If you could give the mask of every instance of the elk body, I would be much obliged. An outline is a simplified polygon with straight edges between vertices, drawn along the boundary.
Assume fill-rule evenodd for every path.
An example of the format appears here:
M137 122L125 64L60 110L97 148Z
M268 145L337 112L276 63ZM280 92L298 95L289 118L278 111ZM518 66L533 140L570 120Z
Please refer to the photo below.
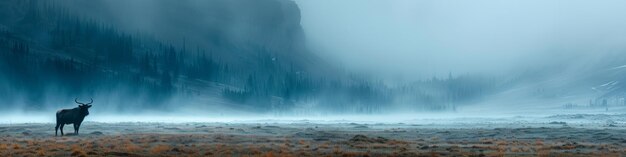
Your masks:
M61 136L63 136L64 135L63 130L64 125L67 124L73 124L74 128L74 134L78 135L79 128L84 119L88 114L89 116L88 108L92 107L93 100L92 98L90 103L84 103L78 102L77 97L74 102L80 105L79 106L75 108L71 109L64 109L57 111L56 115L56 119L55 136L59 135L58 134L58 131L60 128L61 132Z

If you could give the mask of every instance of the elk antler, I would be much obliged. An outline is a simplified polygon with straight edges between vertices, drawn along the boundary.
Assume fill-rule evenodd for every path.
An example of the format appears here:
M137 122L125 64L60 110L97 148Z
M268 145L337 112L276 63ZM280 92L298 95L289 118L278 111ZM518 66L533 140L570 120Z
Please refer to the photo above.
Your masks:
M85 105L89 105L93 103L93 99L91 97L90 99L91 101Z
M75 103L79 104L84 105L84 104L77 101L78 98L75 98Z

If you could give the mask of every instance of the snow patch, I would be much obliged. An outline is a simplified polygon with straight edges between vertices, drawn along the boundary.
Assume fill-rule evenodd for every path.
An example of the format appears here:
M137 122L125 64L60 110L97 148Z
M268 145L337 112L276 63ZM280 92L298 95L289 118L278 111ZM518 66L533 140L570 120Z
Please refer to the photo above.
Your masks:
M614 70L626 68L626 65L621 65L623 66L619 66L612 68L610 69L613 70Z

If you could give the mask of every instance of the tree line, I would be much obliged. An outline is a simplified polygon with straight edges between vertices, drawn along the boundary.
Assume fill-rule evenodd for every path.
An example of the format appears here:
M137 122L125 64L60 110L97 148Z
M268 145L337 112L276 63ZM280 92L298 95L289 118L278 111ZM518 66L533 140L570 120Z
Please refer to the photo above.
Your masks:
M218 47L190 48L184 44L180 46L137 34L129 34L97 20L81 17L51 3L32 1L26 5L22 5L22 13L10 18L20 19L14 22L4 23L5 27L0 30L0 71L3 77L0 81L0 99L7 104L20 103L29 104L22 106L37 110L47 109L45 104L63 104L66 97L73 97L77 95L108 98L108 104L134 104L129 106L117 105L113 108L146 109L165 109L171 97L193 98L204 91L198 90L198 82L209 82L221 86L207 86L219 90L218 96L236 105L264 112L287 113L295 108L323 109L339 112L374 113L383 111L395 104L409 104L418 110L454 110L455 105L474 100L488 94L496 87L492 80L465 76L426 80L391 88L380 81L348 76L332 77L312 73L293 59L280 54L293 53L294 48L273 48L268 46L220 41ZM224 58L235 53L244 54L246 59L236 60Z

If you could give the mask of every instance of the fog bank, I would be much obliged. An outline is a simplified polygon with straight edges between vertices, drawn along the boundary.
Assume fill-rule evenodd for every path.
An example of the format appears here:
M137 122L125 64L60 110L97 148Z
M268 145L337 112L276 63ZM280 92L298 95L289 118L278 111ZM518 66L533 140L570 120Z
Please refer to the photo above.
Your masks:
M318 49L320 54L343 64L349 68L395 77L400 76L411 78L428 78L434 75L445 76L450 72L457 74L471 73L504 74L526 69L563 64L578 64L591 61L592 56L623 50L626 37L626 13L623 7L626 2L617 0L599 1L577 0L524 0L502 1L479 0L475 1L401 0L384 1L372 0L297 0L302 12L302 24L312 47Z

